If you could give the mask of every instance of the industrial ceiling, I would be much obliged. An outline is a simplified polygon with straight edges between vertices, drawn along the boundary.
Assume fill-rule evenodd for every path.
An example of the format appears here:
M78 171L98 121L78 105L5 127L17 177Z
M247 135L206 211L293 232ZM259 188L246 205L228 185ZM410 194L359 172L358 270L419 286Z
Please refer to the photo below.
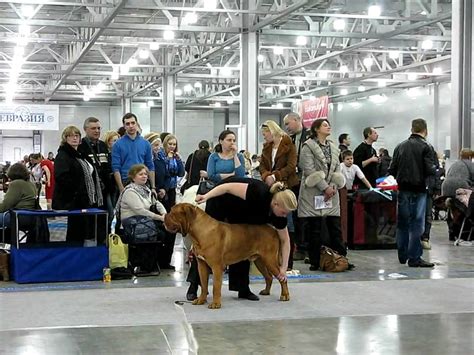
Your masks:
M226 106L239 103L240 97L240 55L241 33L258 32L259 99L260 105L288 107L294 99L328 93L334 102L352 100L369 95L380 95L385 91L411 88L450 80L451 38L451 1L441 0L297 0L293 1L279 0L236 1L226 0L171 1L149 0L74 0L52 1L43 0L11 1L0 0L0 101L71 102L93 101L114 104L125 98L161 105L163 75L176 75L175 99L177 108L192 105Z

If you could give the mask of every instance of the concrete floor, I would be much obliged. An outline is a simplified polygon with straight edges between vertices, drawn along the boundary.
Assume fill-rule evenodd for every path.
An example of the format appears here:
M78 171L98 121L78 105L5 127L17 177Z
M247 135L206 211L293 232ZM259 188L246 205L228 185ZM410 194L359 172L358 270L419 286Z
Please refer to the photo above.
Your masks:
M91 282L18 285L12 282L0 282L0 354L193 354L363 354L474 354L473 282L474 270L473 247L454 247L447 239L447 232L444 222L436 222L432 231L432 251L425 251L424 258L438 264L434 269L417 269L398 264L396 250L349 251L349 256L356 270L335 274L308 271L308 266L298 261L294 267L302 272L300 276L290 278L291 302L278 302L279 285L275 285L271 296L263 298L258 302L238 300L234 292L223 289L223 309L210 311L204 306L193 306L189 303L175 304L185 299L187 266L184 262L182 243L177 244L173 263L177 266L177 272L166 272L159 276L112 282L113 283ZM257 276L252 276L251 287L255 292L262 288L263 280Z

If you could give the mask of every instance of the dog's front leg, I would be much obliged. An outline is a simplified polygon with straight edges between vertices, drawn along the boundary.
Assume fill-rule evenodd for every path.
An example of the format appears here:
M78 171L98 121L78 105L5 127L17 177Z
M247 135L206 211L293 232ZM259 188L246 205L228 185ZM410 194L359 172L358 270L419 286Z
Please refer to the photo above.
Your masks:
M220 265L219 266L212 268L213 276L213 300L211 304L209 304L208 308L213 309L217 309L221 308L221 291L222 283L223 271L224 267Z
M193 305L201 305L207 302L208 287L209 269L209 268L207 264L203 261L201 259L197 258L199 274L201 285L201 293L199 297L192 302Z

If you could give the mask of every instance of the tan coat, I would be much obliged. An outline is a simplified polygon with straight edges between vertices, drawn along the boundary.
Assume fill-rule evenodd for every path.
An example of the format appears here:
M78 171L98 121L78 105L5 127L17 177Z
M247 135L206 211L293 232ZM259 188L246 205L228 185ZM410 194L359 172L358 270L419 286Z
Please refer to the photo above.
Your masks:
M261 157L261 162L259 168L263 182L269 175L274 175L277 181L285 183L290 188L298 184L299 180L296 171L297 157L296 148L292 142L290 137L285 134L282 138L275 157L275 163L272 167L272 155L273 143L265 143L263 149Z

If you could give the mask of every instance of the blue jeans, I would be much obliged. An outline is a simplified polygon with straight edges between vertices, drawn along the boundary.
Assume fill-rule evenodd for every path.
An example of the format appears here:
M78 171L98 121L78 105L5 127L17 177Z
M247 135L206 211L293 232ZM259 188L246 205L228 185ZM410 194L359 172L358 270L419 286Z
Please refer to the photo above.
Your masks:
M421 244L421 237L424 231L425 225L426 199L427 195L426 192L422 193L400 191L398 194L398 206L397 229L396 233L399 261L404 264L408 259L408 263L417 262L421 257L423 252Z

